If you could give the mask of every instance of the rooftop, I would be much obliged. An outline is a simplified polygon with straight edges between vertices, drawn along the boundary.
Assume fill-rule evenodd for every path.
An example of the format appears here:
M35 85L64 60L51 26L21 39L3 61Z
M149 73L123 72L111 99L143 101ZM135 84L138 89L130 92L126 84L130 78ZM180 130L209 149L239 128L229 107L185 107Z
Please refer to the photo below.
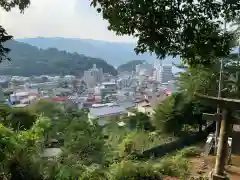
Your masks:
M89 112L93 117L97 118L111 116L117 115L126 114L127 112L125 108L121 106L114 106L108 107L110 106L103 106L105 107L91 108L90 107Z
M114 82L103 82L102 85L116 85L116 83Z
M26 107L28 105L26 104L18 104L14 106L11 107L21 108L22 107Z

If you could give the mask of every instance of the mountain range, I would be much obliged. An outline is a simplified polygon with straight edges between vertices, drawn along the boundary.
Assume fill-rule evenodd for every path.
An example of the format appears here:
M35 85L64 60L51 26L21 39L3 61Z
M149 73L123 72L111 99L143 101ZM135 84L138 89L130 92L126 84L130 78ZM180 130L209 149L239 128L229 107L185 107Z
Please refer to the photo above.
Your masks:
M71 75L82 76L85 70L91 69L95 63L97 68L102 68L104 73L109 73L116 76L117 72L116 69L105 61L99 58L94 58L83 55L80 55L76 53L70 53L65 51L61 51L55 48L49 48L44 50L26 43L25 43L12 40L5 43L4 46L10 48L8 49L12 49L8 55L11 59L11 61L5 61L0 64L0 74L3 75L31 76L38 75Z
M140 60L133 60L131 61L130 61L124 64L120 65L117 69L118 72L132 72L136 70L136 66L139 64L142 64L146 61Z
M136 55L133 48L137 45L133 43L111 42L88 39L71 38L53 37L50 38L46 37L39 37L35 38L28 38L16 39L17 41L27 43L31 45L42 49L55 48L62 51L66 51L72 53L77 52L78 54L82 54L86 56L103 59L104 60L115 67L117 67L120 65L132 60L144 60L149 63L152 63L157 60L156 56L147 53L140 55ZM181 62L179 57L174 58L170 57L167 57L163 60L163 64L168 64L177 63Z

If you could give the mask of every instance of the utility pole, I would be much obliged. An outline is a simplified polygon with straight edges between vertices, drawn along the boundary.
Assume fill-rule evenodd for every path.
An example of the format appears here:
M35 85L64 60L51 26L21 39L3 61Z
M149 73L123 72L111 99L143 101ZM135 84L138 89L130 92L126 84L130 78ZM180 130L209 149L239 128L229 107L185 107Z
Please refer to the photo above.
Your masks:
M239 66L240 52L240 39L238 39L238 51L237 64L237 68ZM238 92L239 90L238 86L239 78L239 71L237 71L236 74L236 87L237 87L236 91Z
M222 79L223 63L223 58L221 58L220 63L219 81L218 86L218 96L216 97L220 98L221 97L222 85ZM215 154L217 154L218 139L220 128L220 121L217 121L216 124L215 139ZM226 32L226 20L224 20L224 32ZM220 114L220 108L218 105L217 110L217 114Z

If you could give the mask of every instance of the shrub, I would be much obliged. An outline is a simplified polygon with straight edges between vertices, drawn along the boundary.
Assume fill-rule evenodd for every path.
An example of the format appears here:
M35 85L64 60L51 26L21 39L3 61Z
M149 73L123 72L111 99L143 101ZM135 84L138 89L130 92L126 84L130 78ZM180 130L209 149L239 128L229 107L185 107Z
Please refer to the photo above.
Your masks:
M152 134L147 132L141 131L134 131L136 132L129 133L121 143L120 143L118 151L120 157L127 156L131 154L141 154L143 151L153 147L159 145L163 143L164 139L163 139L157 135L150 135Z
M83 172L79 180L108 180L106 171L103 170L105 169L101 170L103 169L99 169L87 168L85 172Z
M188 163L187 159L186 159L179 154L178 154L174 156L163 157L165 158L161 159L159 163L154 165L154 168L158 171L164 175L169 176L183 177L187 175L188 173Z
M152 164L150 164L146 162L137 162L139 163L132 161L122 161L121 163L115 164L110 167L110 175L109 180L151 180L163 180L161 173L152 168Z
M189 157L195 157L200 155L201 153L201 149L197 147L188 147L186 148L185 148L179 151L178 154L180 154L180 156L188 158Z

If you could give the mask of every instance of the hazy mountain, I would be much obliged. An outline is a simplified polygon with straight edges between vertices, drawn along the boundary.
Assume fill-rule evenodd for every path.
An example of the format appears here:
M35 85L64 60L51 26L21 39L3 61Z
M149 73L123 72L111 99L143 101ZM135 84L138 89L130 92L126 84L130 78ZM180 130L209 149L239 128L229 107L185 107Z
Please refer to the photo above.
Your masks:
M93 64L96 64L97 68L102 68L104 72L116 75L117 73L116 69L105 61L99 58L88 57L84 55L80 55L76 53L71 53L64 51L60 51L55 48L51 48L43 50L29 44L15 41L8 41L4 46L12 49L8 55L11 59L11 61L5 61L0 64L0 74L5 75L17 75L24 76L41 75L45 74L46 75L66 75L70 74L71 75L82 76L84 71L89 69L93 67Z
M130 61L119 66L117 69L118 72L122 72L126 71L128 72L132 72L136 70L136 65L141 64L145 63L144 62L143 60L133 60L131 61Z
M86 39L63 38L49 38L39 37L37 38L29 38L17 39L17 41L24 42L37 47L44 49L50 48L52 47L69 52L77 52L77 53L92 57L99 58L106 60L110 64L114 65L116 67L122 64L126 63L131 60L145 60L150 63L156 62L156 57L148 54L145 54L137 56L134 51L135 43L127 43L109 42L96 40ZM179 58L175 58L167 57L162 63L168 64L175 63L179 63Z

